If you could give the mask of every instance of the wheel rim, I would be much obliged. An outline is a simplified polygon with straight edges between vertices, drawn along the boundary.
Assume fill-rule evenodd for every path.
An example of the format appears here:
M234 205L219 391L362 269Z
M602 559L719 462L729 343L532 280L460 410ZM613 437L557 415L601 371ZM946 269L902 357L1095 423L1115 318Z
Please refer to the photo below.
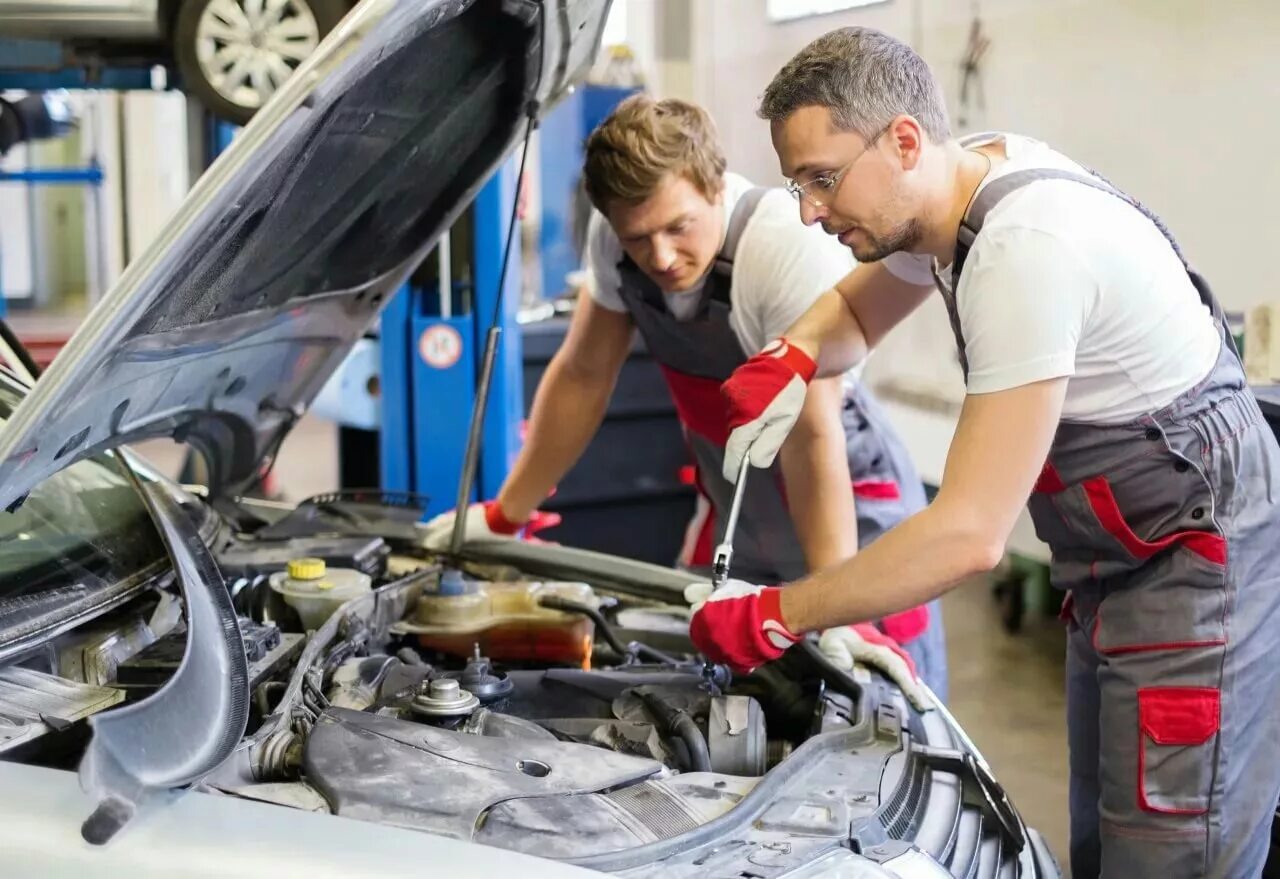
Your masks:
M195 42L196 55L201 72L214 91L229 102L247 109L257 109L284 83L300 63L315 50L321 38L315 16L305 0L210 0L197 23Z

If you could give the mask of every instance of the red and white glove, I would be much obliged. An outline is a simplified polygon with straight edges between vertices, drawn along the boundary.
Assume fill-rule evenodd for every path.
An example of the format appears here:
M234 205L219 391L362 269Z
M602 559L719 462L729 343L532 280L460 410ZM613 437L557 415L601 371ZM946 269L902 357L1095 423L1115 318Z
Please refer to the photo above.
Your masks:
M847 671L852 669L855 662L875 668L884 674L897 686L916 709L923 712L932 709L933 704L919 683L919 678L912 658L897 642L870 623L826 629L820 636L819 649L836 666Z
M749 672L766 663L777 659L802 637L791 632L782 622L780 608L780 588L759 586L732 578L712 594L709 583L694 583L685 589L685 598L693 607L694 612L690 622L690 637L697 648L710 662L727 665L739 672Z
M555 526L561 522L560 514L535 511L527 522L519 523L507 519L496 500L473 504L467 508L465 533L468 540L505 537L516 538L522 536L528 539L538 531ZM428 550L443 551L449 548L457 514L454 510L433 517L424 526L424 545Z
M804 352L781 337L773 341L733 372L720 388L726 401L729 434L724 455L724 477L735 483L743 457L750 450L750 463L757 468L769 468L798 417L804 404L807 386L817 371L816 363Z

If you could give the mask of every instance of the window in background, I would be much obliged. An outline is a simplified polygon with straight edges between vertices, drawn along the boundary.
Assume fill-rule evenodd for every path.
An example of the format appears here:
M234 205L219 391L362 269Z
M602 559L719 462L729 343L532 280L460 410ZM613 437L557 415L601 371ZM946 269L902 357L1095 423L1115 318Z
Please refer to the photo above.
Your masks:
M766 15L770 21L782 21L823 14L887 2L887 0L766 0Z

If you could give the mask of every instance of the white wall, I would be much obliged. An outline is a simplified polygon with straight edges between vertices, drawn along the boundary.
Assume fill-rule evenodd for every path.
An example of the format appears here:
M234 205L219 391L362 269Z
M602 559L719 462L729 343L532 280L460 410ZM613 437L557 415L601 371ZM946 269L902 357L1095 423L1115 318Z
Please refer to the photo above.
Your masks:
M986 115L969 128L1001 128L1037 136L1098 169L1161 215L1231 310L1280 297L1280 283L1251 256L1273 252L1280 229L1280 164L1273 156L1280 128L1280 1L1258 0L983 0L980 7L992 45L985 61ZM699 0L695 5L696 95L716 117L733 166L761 182L778 182L779 174L765 125L753 115L760 95L772 75L808 41L836 27L855 23L877 27L913 44L938 73L953 105L959 84L959 61L968 33L972 3L959 0L897 0L867 8L774 25L765 20L764 0Z

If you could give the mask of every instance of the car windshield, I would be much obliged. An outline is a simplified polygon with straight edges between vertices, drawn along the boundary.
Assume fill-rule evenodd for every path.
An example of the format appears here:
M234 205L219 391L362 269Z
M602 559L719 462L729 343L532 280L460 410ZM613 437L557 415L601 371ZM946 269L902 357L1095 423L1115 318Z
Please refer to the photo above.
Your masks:
M5 631L39 597L70 587L68 603L99 587L108 587L130 580L167 558L163 543L137 491L114 455L104 454L80 461L42 482L14 512L0 511L0 647L5 641ZM0 422L6 421L21 397L8 382L0 381Z

